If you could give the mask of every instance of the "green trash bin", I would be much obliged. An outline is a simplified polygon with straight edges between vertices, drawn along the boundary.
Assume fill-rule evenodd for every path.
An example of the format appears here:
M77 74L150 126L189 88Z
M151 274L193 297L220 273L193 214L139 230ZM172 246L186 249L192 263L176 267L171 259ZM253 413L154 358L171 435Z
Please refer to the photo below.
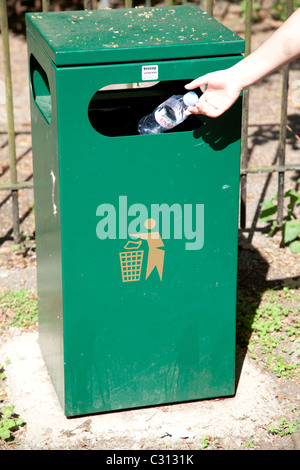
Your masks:
M212 119L192 115L172 131L156 135L137 135L137 121L173 94L185 94L184 84L205 73L231 66L242 58L244 41L196 6L181 6L108 10L31 13L26 15L29 60L35 200L40 347L65 415L72 416L161 404L233 395L235 391L235 329L241 100L220 118Z

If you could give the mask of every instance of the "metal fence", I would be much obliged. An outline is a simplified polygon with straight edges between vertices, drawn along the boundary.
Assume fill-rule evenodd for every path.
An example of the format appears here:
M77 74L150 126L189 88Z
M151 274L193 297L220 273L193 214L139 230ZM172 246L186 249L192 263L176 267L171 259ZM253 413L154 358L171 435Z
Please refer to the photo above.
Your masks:
M247 175L255 173L264 173L271 174L275 172L278 174L278 202L277 221L279 226L283 223L284 189L285 171L300 170L300 165L287 165L285 157L286 151L287 119L287 100L289 84L289 63L282 68L282 82L280 128L278 145L273 166L248 167L248 136L249 96L249 89L244 89L243 100L242 133L241 156L240 226L243 230L246 227ZM13 107L12 81L10 60L9 31L6 0L0 0L0 23L3 47L3 61L5 81L7 116L7 127L10 173L10 183L0 183L0 190L10 190L12 199L12 224L14 241L18 243L20 236L19 195L19 189L31 189L34 185L30 182L18 182L15 137L15 131ZM253 0L246 0L245 15L245 56L250 53L251 45ZM84 9L96 9L98 5L98 0L85 0L83 4ZM206 0L202 7L213 16L213 0ZM51 0L38 0L41 5L43 11L50 11L51 5ZM286 0L286 17L291 15L293 8L293 0ZM132 8L133 0L124 0L124 8ZM174 0L165 0L165 5L172 5ZM151 6L151 0L145 0L145 6Z

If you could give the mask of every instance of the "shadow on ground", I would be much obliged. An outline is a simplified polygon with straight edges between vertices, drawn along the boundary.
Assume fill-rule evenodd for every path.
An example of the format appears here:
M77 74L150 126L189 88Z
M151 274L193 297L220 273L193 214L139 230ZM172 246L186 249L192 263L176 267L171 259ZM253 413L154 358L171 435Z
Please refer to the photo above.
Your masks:
M293 288L300 283L300 276L288 277L277 279L268 280L267 277L269 269L269 263L253 245L244 237L240 235L239 242L238 266L237 301L237 344L236 367L236 387L241 374L244 361L247 353L250 340L253 331L251 327L258 308L262 300L263 295L267 290L276 289L284 287ZM241 307L242 299L249 299L247 314L247 319L244 318L244 311Z

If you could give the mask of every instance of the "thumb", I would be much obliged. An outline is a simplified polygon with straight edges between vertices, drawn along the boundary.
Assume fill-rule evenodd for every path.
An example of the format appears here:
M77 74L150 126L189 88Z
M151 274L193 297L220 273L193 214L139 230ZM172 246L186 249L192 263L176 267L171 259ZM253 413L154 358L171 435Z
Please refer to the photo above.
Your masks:
M194 89L201 86L206 85L208 82L208 78L207 74L196 79L185 85L185 88L189 90Z

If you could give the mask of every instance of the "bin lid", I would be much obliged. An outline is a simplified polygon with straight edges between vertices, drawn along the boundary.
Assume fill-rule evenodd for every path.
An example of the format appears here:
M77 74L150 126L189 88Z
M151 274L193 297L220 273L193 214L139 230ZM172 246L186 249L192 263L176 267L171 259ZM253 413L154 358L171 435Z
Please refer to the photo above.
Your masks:
M89 10L35 13L26 13L27 30L32 34L54 63L58 66L158 60L230 55L244 53L244 40L197 6L193 5L182 5L178 6L144 7L121 9Z

